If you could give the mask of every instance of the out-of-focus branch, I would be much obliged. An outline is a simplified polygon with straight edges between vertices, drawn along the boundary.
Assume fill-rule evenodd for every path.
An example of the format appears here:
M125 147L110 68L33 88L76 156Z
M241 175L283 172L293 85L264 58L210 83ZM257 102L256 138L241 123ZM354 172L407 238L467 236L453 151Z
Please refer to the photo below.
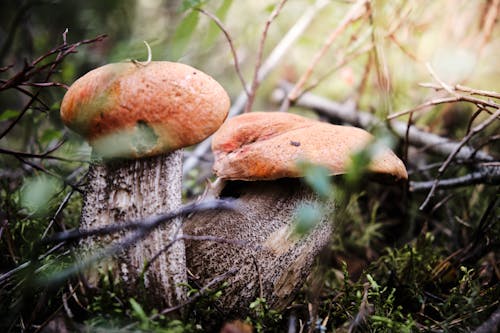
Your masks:
M260 68L262 64L263 54L264 47L270 25L274 21L281 11L287 0L281 0L271 13L266 22L262 33L257 54L257 59L255 67L250 91L248 97L248 99L243 112L249 112L252 107L256 92L260 83L259 74Z
M222 22L213 14L201 8L194 8L197 10L207 16L214 21L214 22L219 28L223 33L227 40L231 51L236 72L242 85L244 92L249 96L249 92L245 81L242 74L239 64L238 56L231 37L228 31L224 26Z
M139 230L143 229L147 232L162 223L180 216L184 216L196 212L215 209L236 209L236 205L234 202L227 200L211 200L195 203L187 204L173 212L170 212L153 216L137 221L132 221L116 224L107 225L107 226L99 228L84 230L75 229L57 233L51 236L44 238L40 241L41 244L45 244L58 242L73 241L89 237L108 235L119 232L134 230Z
M31 107L33 103L39 99L38 97L42 89L54 86L65 86L61 83L49 82L50 77L55 73L57 66L61 64L65 57L72 53L76 53L76 48L82 45L94 43L104 39L107 35L100 35L92 39L86 39L69 45L66 40L66 36L67 30L63 34L63 44L53 48L30 63L25 63L24 67L19 71L6 80L2 80L0 86L0 91L11 89L15 89L19 90L18 87L33 85L39 89L35 93L31 93L31 98L25 105L18 115L7 127L0 135L0 140L9 133L22 118ZM43 82L30 82L36 75L45 75ZM41 63L55 54L55 59L42 65Z
M284 99L285 105L298 98L301 94L303 87L312 74L312 73L338 36L353 22L354 22L363 16L366 11L367 0L358 0L353 5L335 29L331 33L325 41L321 49L316 54L307 69L297 82L293 89L289 91L287 99Z
M478 171L473 172L464 176L454 178L444 179L439 180L438 184L436 185L436 189L441 189L461 187L466 186L480 184L485 184L496 185L500 184L500 168L496 167L497 168L483 168ZM415 192L430 190L434 185L435 181L433 179L432 181L410 182L410 191Z
M3 61L5 57L9 51L15 38L16 32L21 25L20 23L25 19L29 14L30 9L35 6L43 3L43 1L28 1L20 6L17 11L11 23L5 39L0 50L0 61Z
M82 231L78 230L74 230L62 232L40 240L41 245L50 243L79 240L86 237L107 235L132 229L133 233L118 243L114 243L90 256L83 259L78 263L48 277L38 282L45 284L57 285L100 259L114 255L119 252L126 250L149 235L153 230L162 224L180 216L184 216L196 212L217 209L237 209L237 204L229 200L207 200L209 201L198 202L185 205L174 211L149 217L136 221L115 224L100 228Z
M100 35L91 39L87 39L71 44L67 44L65 40L64 43L50 50L30 63L25 63L24 67L19 71L6 80L4 80L0 86L0 91L6 90L15 86L24 85L30 85L31 83L29 80L34 76L41 73L49 67L49 71L46 73L45 80L46 82L53 73L55 66L59 65L67 55L76 52L76 48L82 45L89 44L101 41L107 36L105 35ZM57 55L55 59L42 65L40 63L53 55Z
M472 88L458 84L457 84L453 86L449 86L453 91L462 92L464 92L472 95L476 95L494 98L496 99L500 99L500 93L492 91L483 90L477 89ZM442 90L443 88L441 85L433 83L420 83L419 86L427 88L429 88L437 90Z
M11 155L15 157L28 158L43 159L47 159L56 160L64 162L73 162L88 163L88 161L82 160L77 160L50 155L53 151L57 150L58 146L56 149L52 149L49 151L39 154L29 153L17 151L15 151L3 148L0 147L0 154ZM65 141L61 141L62 144Z
M426 198L420 207L421 211L426 207L433 195L440 181L440 178L461 149L473 136L482 131L487 127L491 125L500 115L500 107L495 113L491 115L483 122L473 128L459 143L455 148L448 156L445 162L441 166L438 170L438 173L435 180L433 185L430 190Z

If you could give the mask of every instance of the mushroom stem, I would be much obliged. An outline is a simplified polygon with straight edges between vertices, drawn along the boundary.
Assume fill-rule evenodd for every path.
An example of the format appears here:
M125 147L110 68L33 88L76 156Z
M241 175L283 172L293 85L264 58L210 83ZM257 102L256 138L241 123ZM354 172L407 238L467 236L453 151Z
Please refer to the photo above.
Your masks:
M227 279L227 286L219 299L221 307L226 315L246 316L250 304L258 297L264 297L268 305L274 309L283 309L291 302L311 271L315 258L329 241L333 226L328 220L329 211L325 212L323 219L309 234L302 237L294 233L294 216L301 204L318 202L318 198L309 188L298 179L285 178L273 181L257 181L253 182L227 181L224 186L210 194L222 198L229 197L238 198L238 211L227 211L219 210L195 213L184 221L185 233L191 235L207 235L246 242L246 246L241 247L234 244L190 240L186 241L186 257L188 268L199 280L200 285L204 285L216 276L235 268L239 271Z
M182 149L169 153L153 157L131 160L109 161L105 163L95 163L90 166L88 183L82 209L81 229L97 228L116 223L143 218L152 215L177 209L181 205ZM104 268L111 268L129 295L156 306L174 306L186 298L185 291L179 284L187 282L185 264L185 253L183 241L179 241L159 256L146 272L142 272L146 263L156 254L174 237L176 231L181 232L181 219L175 219L170 223L155 230L146 238L124 253L99 264ZM95 239L84 240L82 245L87 251L119 240L125 234L114 236L108 236ZM97 269L86 275L91 283L96 283Z

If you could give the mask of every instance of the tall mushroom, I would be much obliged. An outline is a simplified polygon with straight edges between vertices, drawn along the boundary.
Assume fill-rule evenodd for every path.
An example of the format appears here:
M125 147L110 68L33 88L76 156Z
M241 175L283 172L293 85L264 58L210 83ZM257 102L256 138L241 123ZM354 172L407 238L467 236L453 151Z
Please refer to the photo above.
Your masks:
M233 244L190 240L186 244L187 267L200 281L201 285L231 269L238 268L239 272L227 279L227 287L219 300L222 309L229 315L245 316L251 302L261 295L265 297L268 305L276 309L283 309L290 302L309 274L315 257L327 244L334 225L328 221L328 211L321 222L303 239L294 235L294 215L301 204L315 202L319 197L296 177L302 177L297 161L304 160L324 166L334 175L345 173L350 157L355 151L363 148L373 140L373 136L361 129L324 123L288 113L262 112L254 112L229 119L214 135L212 147L215 159L213 168L216 175L225 182L215 190L214 197L236 197L239 201L239 211L214 211L193 214L184 224L186 235L208 235L246 242L247 246L237 246ZM371 172L382 174L396 180L407 180L407 173L403 164L391 150L385 149L374 157L368 167Z
M61 107L61 118L67 126L87 139L93 149L93 162L90 167L81 218L81 229L95 228L128 220L134 220L176 209L181 203L182 159L182 148L200 142L218 129L227 116L230 103L227 93L214 79L200 71L184 64L161 61L144 64L128 62L109 64L91 71L74 82L64 97ZM181 221L178 219L152 232L147 238L116 258L100 263L101 268L112 268L123 287L135 296L153 303L157 306L171 306L185 298L185 292L179 284L186 281L184 242L176 242L171 248L156 259L147 272L142 272L147 262L167 244L176 230L180 230ZM121 235L117 237L110 236L83 243L85 249L98 247L120 239ZM97 276L90 274L90 283Z

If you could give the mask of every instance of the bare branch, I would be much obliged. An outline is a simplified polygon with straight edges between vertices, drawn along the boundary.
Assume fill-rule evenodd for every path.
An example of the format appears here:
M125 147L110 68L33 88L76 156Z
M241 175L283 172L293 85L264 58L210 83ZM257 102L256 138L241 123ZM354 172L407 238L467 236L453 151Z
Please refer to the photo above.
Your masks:
M496 185L500 184L500 167L495 168L485 168L460 177L439 180L438 184L436 185L436 189L441 189L462 187L472 185L481 184L485 184ZM418 192L422 191L429 190L434 186L435 180L430 181L414 182L410 182L410 191L414 192Z
M471 96L472 95L480 95L488 97L493 97L500 94L494 92L475 90L467 87L459 86L461 88L451 87L440 79L428 64L428 69L433 77L439 82L439 85L427 84L421 84L421 86L439 90L444 89L453 96L451 97L438 98L424 103L412 109L399 112L390 115L386 118L390 120L404 115L422 110L431 106L445 103L458 102L469 102L477 105L479 108L484 109L489 112L491 112L485 108L489 107L495 110L500 108L500 104L493 102L495 101L481 99ZM460 88L468 90L470 91L465 91L472 94L470 95L462 95L457 92Z
M500 115L500 107L496 112L486 119L486 120L475 127L464 137L450 154L446 160L443 164L438 170L438 175L437 175L433 185L426 198L420 207L419 206L420 210L424 210L434 193L440 180L439 179L455 157L465 144L476 134L480 132L493 123Z
M0 135L0 140L10 132L31 107L34 102L40 99L38 97L43 88L54 86L64 86L64 84L59 83L49 82L50 77L54 74L56 67L61 64L65 57L70 54L76 52L75 49L81 45L93 43L103 40L107 35L100 35L92 39L87 39L71 44L66 44L66 31L63 34L63 43L42 55L29 64L25 64L22 70L16 73L8 79L3 81L0 87L0 91L1 91L25 85L33 85L39 88L37 92L31 94L31 98L25 105L18 115L7 127ZM29 81L36 75L42 74L45 73L44 81L35 83ZM56 55L55 60L43 65L38 65L44 60L54 55Z
M155 228L180 216L184 216L194 212L216 209L237 209L235 202L227 200L212 200L204 202L194 203L183 206L175 211L149 217L136 221L126 222L122 224L114 224L106 227L90 230L82 231L74 230L57 234L41 240L40 244L80 239L86 237L104 235L126 230L135 229L133 233L119 242L110 245L83 259L77 263L69 267L44 278L39 279L38 283L45 285L57 285L68 279L97 261L107 257L112 256L122 251L126 250L134 244L148 236Z
M411 109L398 112L387 116L387 119L390 120L400 117L404 115L420 111L429 107L441 104L456 102L460 101L460 97L447 97L443 98L440 98L431 100Z
M301 95L301 90L307 81L310 77L320 61L324 56L338 36L348 27L348 25L362 17L365 12L366 8L367 0L358 0L350 9L336 28L332 32L328 37L320 50L316 54L305 72L298 81L294 88L289 92L287 100L294 101Z
M197 292L190 297L184 302L180 304L173 307L167 308L163 310L158 314L151 316L150 319L155 319L160 315L164 315L170 313L179 309L193 302L203 295L211 288L215 285L223 281L229 277L237 273L239 269L237 268L233 268L222 274L217 276L204 286Z
M498 93L494 91L480 90L457 84L450 88L454 91L459 91L468 93L472 95L476 95L494 98L496 99L500 99L500 93ZM427 88L431 88L436 90L440 90L443 89L441 86L433 83L420 83L419 86Z
M94 236L101 236L130 230L145 229L152 229L161 223L169 221L177 217L187 215L195 212L216 209L236 209L237 207L233 201L229 200L212 200L188 204L181 207L175 211L157 215L136 221L131 221L108 225L104 227L84 230L75 229L61 232L41 240L40 243L44 244L57 242L72 241Z
M59 147L55 149L51 149L51 151L46 152L39 154L30 153L15 151L3 148L0 148L0 154L11 155L15 157L28 158L43 159L47 159L56 160L64 162L73 162L88 163L88 161L83 160L79 160L64 158L50 155L48 155ZM62 144L65 141L61 141Z
M280 0L279 4L273 10L266 22L262 33L258 50L257 55L257 61L254 69L254 73L250 91L247 102L245 108L243 112L248 112L251 110L256 92L260 82L259 77L259 73L262 62L263 56L263 52L265 43L267 36L268 31L271 24L279 14L287 0Z
M72 189L65 197L61 203L59 205L55 213L54 213L41 237L42 239L45 238L48 232L51 228L54 223L55 223L56 219L62 211L65 208L75 191Z
M249 89L248 91L247 85L243 77L239 64L238 56L231 37L228 31L224 26L222 22L213 14L201 8L194 8L198 11L202 13L207 16L214 21L214 22L224 34L228 43L229 44L233 59L236 72L241 83L244 91L248 98L250 94Z
M440 79L435 72L429 62L428 62L425 64L427 69L433 78L438 82L440 86L450 94L458 98L460 97L453 89L453 88Z

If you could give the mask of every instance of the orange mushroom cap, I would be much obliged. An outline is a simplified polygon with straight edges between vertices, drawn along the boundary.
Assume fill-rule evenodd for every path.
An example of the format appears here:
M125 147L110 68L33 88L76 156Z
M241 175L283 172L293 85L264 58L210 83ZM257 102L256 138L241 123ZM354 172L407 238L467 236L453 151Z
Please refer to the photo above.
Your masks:
M348 126L339 126L317 121L288 113L276 112L253 112L228 119L214 135L212 144L215 160L213 168L216 175L224 179L237 180L270 180L287 177L302 177L301 171L297 162L303 160L326 167L333 175L342 174L346 172L353 153L366 147L374 138L371 134L362 129ZM386 148L376 154L372 159L368 168L371 172L389 175L399 180L408 178L406 169L403 163L390 149Z
M87 139L98 154L107 157L131 157L154 156L198 143L216 131L227 117L230 105L229 97L223 87L210 76L188 65L162 61L145 64L128 62L108 64L91 71L74 82L64 97L61 107L61 118L67 126Z

